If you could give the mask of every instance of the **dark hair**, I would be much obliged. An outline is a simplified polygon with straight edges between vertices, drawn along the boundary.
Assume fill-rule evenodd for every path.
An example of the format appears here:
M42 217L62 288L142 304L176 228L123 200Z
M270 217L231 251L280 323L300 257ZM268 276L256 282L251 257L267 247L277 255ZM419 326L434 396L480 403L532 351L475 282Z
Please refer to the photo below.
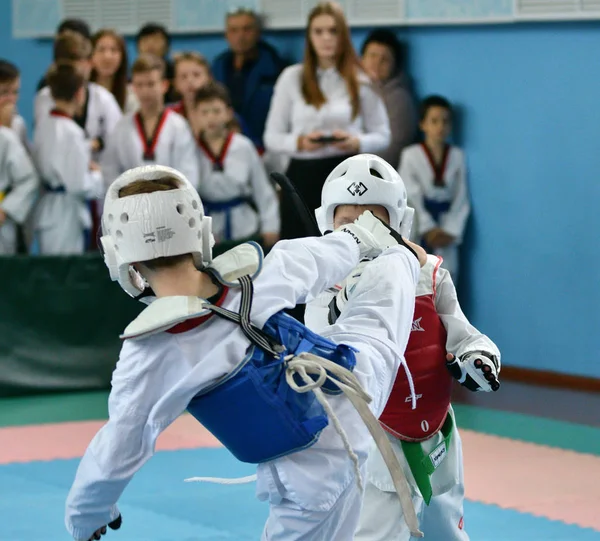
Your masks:
M170 46L171 38L167 30L163 25L156 23L148 23L141 27L136 36L136 44L139 44L139 42L142 38L156 34L161 34L166 41L167 45L167 50Z
M197 105L203 102L214 100L219 100L225 103L226 107L231 107L232 105L229 93L225 86L215 81L212 81L197 90L195 95L194 104Z
M47 75L47 81L53 100L72 101L77 93L84 85L84 77L69 63L59 64L51 67Z
M91 41L80 34L70 30L66 30L58 35L54 42L53 50L54 62L63 62L86 60L91 57L92 51Z
M128 81L127 68L128 70L128 59L126 45L124 38L114 30L108 29L102 29L94 34L92 41L94 51L100 39L107 37L114 39L121 54L121 62L113 76L111 92L119 105L122 111L124 111L126 102ZM93 67L90 77L90 81L95 82L97 79L97 70Z
M165 70L166 68L164 60L152 54L141 54L133 64L131 70L132 76L135 74L152 72L156 70L160 72L161 78L165 79Z
M6 83L15 81L20 75L20 71L16 65L4 59L0 59L0 83Z
M452 116L452 108L451 104L448 99L440 95L430 95L423 99L420 105L420 119L422 122L425 118L430 108L435 107L440 107L446 109Z
M56 34L60 34L68 30L76 33L91 41L91 31L89 26L84 20L75 18L65 19L59 24L56 31Z
M362 45L361 54L363 57L369 43L375 43L383 45L389 48L394 58L394 68L393 72L403 71L405 69L406 59L406 48L405 44L401 42L391 30L383 29L376 29L369 34Z

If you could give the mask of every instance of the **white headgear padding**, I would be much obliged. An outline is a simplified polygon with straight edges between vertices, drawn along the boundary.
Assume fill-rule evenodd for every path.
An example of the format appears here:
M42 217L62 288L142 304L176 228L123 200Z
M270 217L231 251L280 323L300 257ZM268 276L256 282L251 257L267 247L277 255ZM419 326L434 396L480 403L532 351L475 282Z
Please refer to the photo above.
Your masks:
M322 191L321 206L314 212L321 232L334 230L334 215L336 207L343 205L380 205L386 208L389 215L390 226L404 237L409 238L414 210L407 206L407 194L405 186L398 172L385 160L373 154L359 154L345 160L333 169L325 181Z
M146 284L143 278L133 267L133 263L191 253L197 269L211 262L214 240L211 230L211 218L205 216L203 205L195 188L183 174L173 168L156 165L151 165L132 169L124 173L111 184L106 195L102 220L102 236L100 240L111 279L118 282L129 295L136 298L144 291ZM119 191L134 182L158 180L166 178L174 179L180 188L119 198Z

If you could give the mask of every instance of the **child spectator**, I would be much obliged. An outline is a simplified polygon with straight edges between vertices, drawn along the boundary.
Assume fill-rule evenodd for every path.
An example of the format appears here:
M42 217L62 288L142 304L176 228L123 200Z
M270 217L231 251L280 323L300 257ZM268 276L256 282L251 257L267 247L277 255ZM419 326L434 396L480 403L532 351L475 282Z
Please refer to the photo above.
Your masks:
M92 68L90 80L100 85L113 94L121 110L125 113L136 111L139 106L136 96L128 82L128 58L125 40L121 35L110 29L102 29L95 34L92 39L93 52L92 57Z
M117 124L104 154L102 163L105 180L109 184L128 169L148 164L166 165L178 169L193 182L198 182L199 178L195 141L185 119L165 106L164 97L168 82L164 76L164 62L158 57L151 55L141 55L132 65L132 85L140 104L139 111L124 116Z
M268 179L262 162L251 140L245 136L230 129L229 125L233 112L228 92L223 85L213 82L200 89L196 95L196 104L190 116L201 128L198 144L199 161L202 180L198 188L206 213L212 217L213 234L217 243L240 243L258 235L267 250L279 239L279 208L276 193Z
M91 150L83 130L74 120L76 113L84 104L86 98L85 79L75 67L69 64L57 64L47 75L49 90L54 106L46 117L39 118L34 137L33 149L35 161L40 174L45 192L36 208L33 221L41 254L78 254L83 252L89 242L89 232L92 226L92 216L87 202L102 196L103 188L102 176L98 166L91 158Z
M55 40L62 34L67 31L75 33L79 35L87 41L91 43L91 31L89 26L84 20L73 18L63 20L56 29ZM45 73L38 83L36 90L38 92L48 85Z
M11 255L17 252L18 238L17 225L24 223L35 201L38 191L39 182L37 174L26 149L12 127L14 119L14 101L11 96L4 94L0 90L0 255Z
M112 93L96 83L89 82L91 67L91 43L79 34L69 31L65 31L59 35L54 44L54 64L71 64L84 79L84 99L80 107L75 113L73 119L83 129L91 147L95 161L99 160L109 135L122 115L121 110ZM46 118L51 110L55 107L49 85L36 94L34 106L35 119L36 125L42 118Z
M12 128L17 134L25 148L28 149L29 145L27 135L27 129L24 119L16 112L16 105L19 97L20 85L20 72L16 65L4 59L0 59L0 103L5 103L9 102L13 105L11 109L12 115L8 127Z
M156 23L148 23L141 28L136 37L136 43L138 54L150 54L161 58L165 64L165 76L169 86L166 87L164 99L165 103L172 103L178 100L173 86L174 72L174 67L172 62L169 58L170 44L171 38L168 32L164 26Z
M174 86L177 93L181 98L180 101L176 102L171 108L188 120L193 133L196 138L200 135L200 126L192 124L189 111L195 107L195 100L197 91L204 86L212 81L213 78L208 61L200 54L195 52L183 52L175 55L174 62ZM230 124L230 128L238 132L243 132L245 128L242 120L235 112Z
M452 110L450 102L444 97L433 95L424 99L421 105L420 118L420 128L424 136L422 143L409 146L402 153L400 168L400 174L406 185L410 205L415 209L417 232L423 245L427 251L440 256L444 259L443 265L450 273L454 282L458 279L458 250L470 211L464 156L462 150L447 143L452 124Z

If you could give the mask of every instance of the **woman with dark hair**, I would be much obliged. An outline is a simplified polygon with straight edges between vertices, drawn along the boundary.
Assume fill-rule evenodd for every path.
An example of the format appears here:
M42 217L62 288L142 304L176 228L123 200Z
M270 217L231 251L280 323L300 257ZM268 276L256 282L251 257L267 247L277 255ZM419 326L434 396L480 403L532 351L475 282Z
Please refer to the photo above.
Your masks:
M350 32L342 9L334 2L319 3L310 13L306 33L306 43L303 63L286 68L277 81L267 121L264 137L266 148L273 153L291 157L287 174L311 210L319 207L322 187L327 175L343 160L356 153L376 153L384 150L390 144L390 127L383 102L362 70L350 38ZM292 201L283 193L281 206L282 220L281 236L285 239L302 237L308 235Z
M405 71L406 55L405 47L397 38L393 32L383 29L378 29L371 32L367 37L362 47L361 53L363 67L380 93L384 101L390 121L391 135L391 142L387 149L376 153L397 169L402 149L415 141L417 125L417 115L414 100L409 88L408 78Z
M101 29L92 38L93 51L92 60L92 68L90 80L102 86L112 93L123 112L128 113L137 110L139 103L128 82L128 60L125 39L112 29Z

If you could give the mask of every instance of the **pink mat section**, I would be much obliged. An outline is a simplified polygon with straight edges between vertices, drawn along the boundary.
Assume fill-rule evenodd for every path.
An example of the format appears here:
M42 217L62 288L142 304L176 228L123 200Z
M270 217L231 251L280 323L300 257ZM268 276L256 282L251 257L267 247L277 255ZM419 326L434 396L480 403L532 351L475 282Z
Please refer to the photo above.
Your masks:
M545 446L462 430L464 453L466 496L470 500L528 513L534 515L594 529L600 531L600 457Z
M465 460L466 494L468 499L539 516L600 531L600 492L600 457L462 430ZM0 464L79 458L103 422L95 421L0 428ZM157 450L170 450L217 447L222 445L189 415L181 417L160 436L157 443Z
M98 430L104 425L104 421L88 421L30 426L0 428L0 464L23 462L78 458L82 456L87 446ZM157 450L171 450L214 447L220 447L221 443L205 429L192 417L187 414L178 419L159 436L156 447Z

